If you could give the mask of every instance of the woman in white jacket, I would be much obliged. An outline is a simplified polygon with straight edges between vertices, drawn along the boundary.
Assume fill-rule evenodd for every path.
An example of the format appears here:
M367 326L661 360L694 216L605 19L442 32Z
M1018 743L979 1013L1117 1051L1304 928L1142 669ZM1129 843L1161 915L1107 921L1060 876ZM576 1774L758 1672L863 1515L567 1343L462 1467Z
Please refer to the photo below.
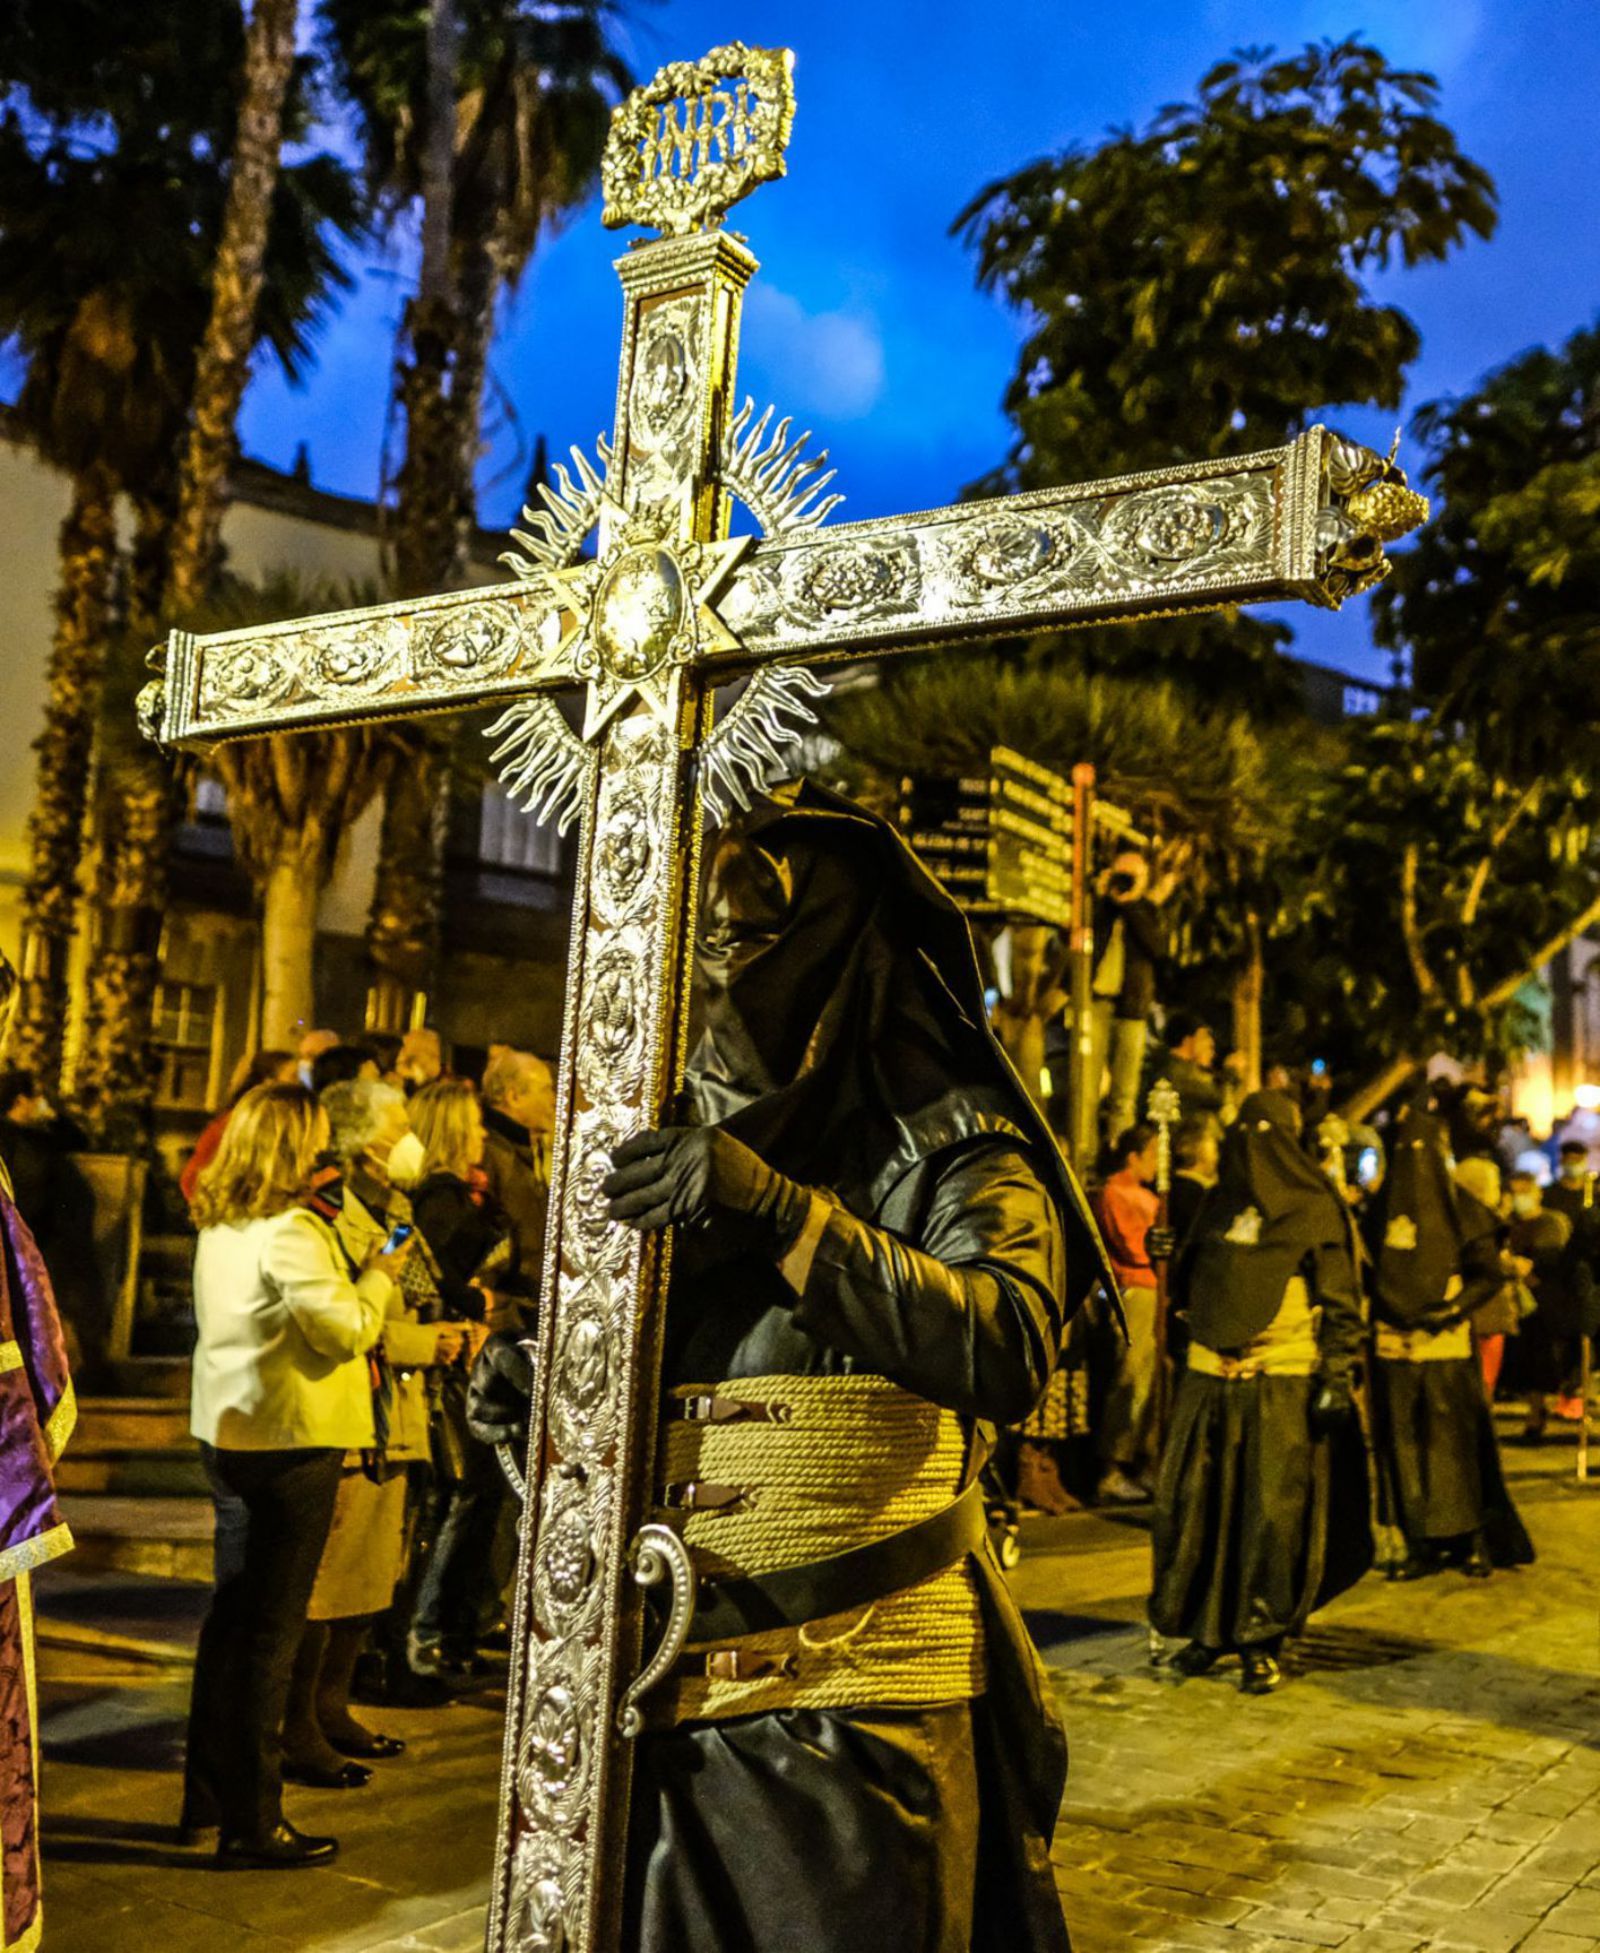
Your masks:
M329 1137L327 1121L311 1094L298 1085L268 1084L249 1092L235 1109L215 1158L198 1180L192 1210L200 1232L193 1275L199 1340L194 1359L191 1422L217 1503L216 1592L199 1643L191 1705L182 1828L186 1836L217 1824L219 1863L273 1866L323 1863L337 1852L336 1840L304 1836L282 1818L282 1727L291 1666L332 1515L344 1453L373 1443L371 1380L366 1353L378 1342L405 1250L372 1253L354 1273L327 1222L309 1208Z

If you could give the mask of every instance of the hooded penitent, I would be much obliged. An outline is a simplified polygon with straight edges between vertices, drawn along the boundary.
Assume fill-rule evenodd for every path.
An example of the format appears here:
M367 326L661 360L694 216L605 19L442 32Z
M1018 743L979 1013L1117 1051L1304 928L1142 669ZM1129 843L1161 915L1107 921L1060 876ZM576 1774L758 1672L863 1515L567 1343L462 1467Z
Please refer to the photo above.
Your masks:
M885 822L827 791L805 784L761 800L709 846L696 949L702 1034L689 1065L690 1117L740 1140L827 1216L799 1285L733 1228L678 1226L665 1328L667 1485L721 1490L720 1446L737 1446L748 1505L687 1514L685 1541L760 1572L809 1559L816 1581L866 1543L885 1539L890 1495L872 1489L871 1470L894 1475L893 1500L931 1491L958 1511L985 1451L985 1427L1011 1413L1020 1381L1044 1384L1057 1358L1065 1316L1101 1271L1099 1242L1059 1151L986 1026L978 966L963 917ZM641 1740L635 1763L627 1919L643 1953L793 1945L814 1953L853 1953L862 1945L960 1945L981 1953L1064 1953L1068 1942L1049 1856L1067 1765L1049 1681L987 1544L966 1547L930 1581L894 1583L843 1638L817 1624L849 1614L832 1601L807 1602L788 1629L789 1674L727 1685L759 1694L680 1697L677 1726ZM744 1400L783 1402L784 1419L718 1425L671 1417L672 1403ZM829 1558L786 1542L773 1517L785 1509L826 1521ZM890 1419L932 1434L896 1451ZM957 1675L946 1683L937 1650L958 1643ZM760 1635L739 1645L758 1660L776 1651ZM894 1627L908 1605L927 1606L913 1630Z
M1026 1142L1059 1207L1066 1236L1070 1313L1097 1278L1109 1279L1097 1229L1054 1140L989 1028L971 933L959 909L886 822L824 788L805 782L778 791L728 826L711 852L697 948L703 1034L689 1065L689 1092L700 1122L720 1124L789 1178L833 1189L857 1214L875 1213L890 1188L916 1164L968 1138L1005 1133Z
M1298 1113L1292 1101L1281 1092L1264 1091L1248 1096L1224 1139L1218 1184L1205 1196L1186 1249L1184 1271L1190 1335L1209 1348L1226 1351L1241 1347L1268 1328L1283 1301L1286 1286L1310 1252L1347 1243L1351 1226L1327 1177L1303 1149L1298 1136Z
M1480 1298L1462 1291L1450 1298L1451 1278L1461 1273L1468 1250L1494 1236L1498 1218L1452 1178L1445 1126L1419 1101L1401 1115L1386 1178L1374 1206L1371 1243L1375 1264L1374 1295L1379 1315L1404 1328L1463 1314Z

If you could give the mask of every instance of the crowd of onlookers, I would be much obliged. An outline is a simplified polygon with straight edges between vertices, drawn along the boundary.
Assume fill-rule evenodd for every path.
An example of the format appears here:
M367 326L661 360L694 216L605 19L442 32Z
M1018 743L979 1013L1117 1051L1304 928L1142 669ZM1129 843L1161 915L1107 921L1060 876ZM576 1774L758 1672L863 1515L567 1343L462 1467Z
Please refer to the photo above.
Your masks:
M1053 1404L1031 1419L1019 1462L1023 1502L1059 1512L1081 1502L1134 1505L1149 1502L1157 1460L1154 1426L1158 1362L1182 1351L1182 1306L1157 1324L1158 1261L1175 1259L1218 1177L1223 1140L1245 1098L1241 1066L1219 1062L1216 1036L1199 1018L1175 1010L1141 1050L1138 1078L1114 1093L1109 1078L1101 1109L1103 1129L1131 1103L1146 1109L1158 1079L1174 1087L1176 1110L1169 1132L1167 1214L1162 1225L1157 1185L1161 1138L1148 1117L1129 1122L1101 1149L1090 1199L1120 1286L1125 1336L1102 1305L1072 1332L1077 1356L1054 1387ZM1525 1422L1512 1441L1532 1445L1582 1417L1581 1355L1600 1322L1600 1207L1595 1170L1600 1119L1576 1109L1545 1144L1536 1143L1525 1120L1507 1114L1500 1097L1476 1085L1440 1082L1434 1090L1456 1186L1495 1218L1496 1267L1476 1287L1469 1327L1488 1397L1525 1404ZM1376 1210L1394 1140L1393 1115L1353 1128L1330 1110L1331 1087L1321 1065L1294 1072L1280 1065L1268 1073L1265 1088L1289 1096L1298 1108L1304 1147L1324 1166L1360 1230ZM1079 1441L1064 1448L1047 1439Z
M484 1654L502 1636L515 1555L515 1510L494 1453L471 1436L465 1419L468 1369L490 1332L532 1328L541 1276L554 1096L549 1066L529 1051L492 1046L479 1082L445 1073L438 1034L419 1029L402 1038L353 1041L316 1031L295 1051L262 1051L241 1067L229 1105L205 1127L181 1181L197 1231L192 1419L216 1507L216 1585L197 1653L186 1760L182 1828L191 1836L217 1826L223 1861L296 1866L332 1857L337 1840L302 1834L283 1817L283 1783L358 1791L405 1745L355 1712L352 1703L439 1704L476 1683Z

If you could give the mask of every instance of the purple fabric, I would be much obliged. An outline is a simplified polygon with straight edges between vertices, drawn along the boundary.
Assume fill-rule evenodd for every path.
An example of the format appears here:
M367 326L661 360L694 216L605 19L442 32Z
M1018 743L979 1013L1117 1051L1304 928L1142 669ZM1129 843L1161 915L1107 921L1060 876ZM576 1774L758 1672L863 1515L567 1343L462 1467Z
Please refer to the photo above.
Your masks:
M0 1947L16 1946L33 1923L39 1907L38 1867L35 1833L37 1818L34 1787L34 1729L16 1581L0 1582L0 1899Z
M0 1193L0 1344L17 1343L22 1364L0 1372L0 1557L61 1524L52 1478L53 1456L47 1438L47 1424L70 1388L66 1350L49 1278L31 1233L9 1196Z

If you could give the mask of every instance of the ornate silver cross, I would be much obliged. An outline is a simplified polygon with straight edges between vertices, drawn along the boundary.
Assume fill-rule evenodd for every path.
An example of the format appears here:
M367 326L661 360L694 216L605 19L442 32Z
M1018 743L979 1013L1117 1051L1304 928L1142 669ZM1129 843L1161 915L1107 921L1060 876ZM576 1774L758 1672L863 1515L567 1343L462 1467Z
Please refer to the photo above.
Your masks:
M832 474L787 420L734 403L741 301L757 260L719 224L734 201L781 172L793 107L789 54L734 45L665 70L617 111L604 169L607 223L638 222L665 232L617 261L626 307L614 433L591 460L576 452L517 533L506 584L206 638L175 632L141 714L155 737L182 746L505 701L492 732L500 775L526 807L579 833L577 877L506 1739L503 1816L488 1935L494 1953L596 1953L615 1946L643 1632L640 1578L681 1577L682 1546L651 1521L660 1337L671 1244L609 1225L601 1185L618 1142L659 1121L683 1078L690 934L704 810L739 801L770 777L824 688L808 666L1052 627L1296 598L1331 607L1384 574L1383 546L1427 513L1392 462L1319 429L1257 454L865 523L830 526ZM584 691L582 730L571 728L552 695ZM715 723L714 689L737 677L748 683ZM760 535L730 536L733 503L742 503Z

